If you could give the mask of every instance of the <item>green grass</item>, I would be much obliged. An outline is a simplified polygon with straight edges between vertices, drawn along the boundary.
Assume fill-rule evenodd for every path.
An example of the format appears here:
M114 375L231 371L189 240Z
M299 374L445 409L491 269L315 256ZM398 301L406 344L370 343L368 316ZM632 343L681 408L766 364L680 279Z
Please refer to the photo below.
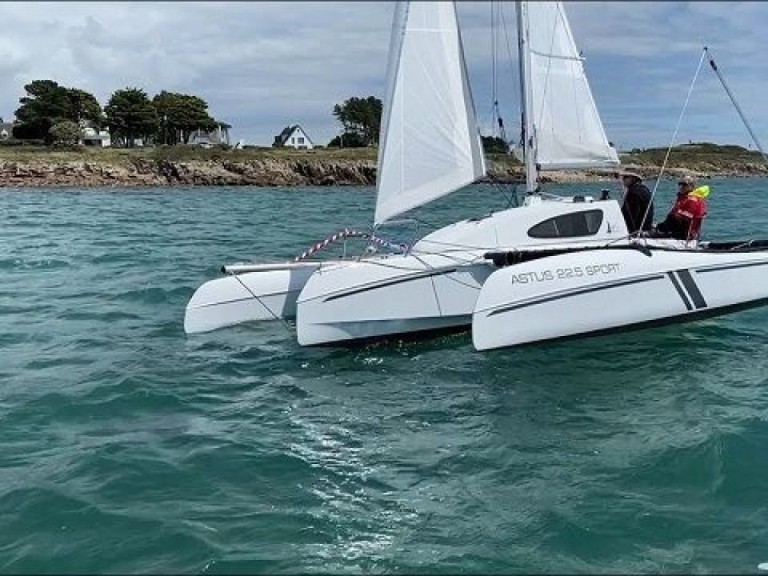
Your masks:
M286 148L252 147L236 150L232 149L214 148L206 149L195 146L165 146L127 149L86 147L70 150L59 150L38 146L0 146L0 161L39 162L90 162L123 164L138 160L163 160L175 162L191 161L228 160L242 161L268 159L360 160L367 161L377 161L377 148L295 150Z

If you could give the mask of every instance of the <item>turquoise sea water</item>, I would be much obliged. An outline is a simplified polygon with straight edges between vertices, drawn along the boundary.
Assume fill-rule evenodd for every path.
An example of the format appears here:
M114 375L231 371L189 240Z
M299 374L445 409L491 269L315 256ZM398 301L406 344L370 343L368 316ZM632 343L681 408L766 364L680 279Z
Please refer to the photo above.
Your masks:
M474 352L468 332L417 342L390 342L355 348L302 349L282 323L256 324L187 337L182 330L183 308L197 285L217 275L220 264L252 258L287 258L342 227L371 221L374 190L367 188L319 189L191 188L135 190L7 189L0 191L0 546L0 573L162 572L207 573L387 572L402 573L611 573L638 572L755 573L768 554L768 309L759 309L701 322L614 336L484 353ZM768 237L768 182L764 180L715 181L705 234ZM440 201L421 215L441 223L505 205L496 189L476 186ZM661 189L656 212L664 213L672 198L667 184ZM564 191L599 191L598 186L559 186Z

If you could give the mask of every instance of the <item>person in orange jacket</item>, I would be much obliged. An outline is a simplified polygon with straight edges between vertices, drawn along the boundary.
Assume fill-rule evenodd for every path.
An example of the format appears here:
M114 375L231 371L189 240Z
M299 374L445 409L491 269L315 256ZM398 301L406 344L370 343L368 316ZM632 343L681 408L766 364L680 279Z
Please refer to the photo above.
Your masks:
M702 221L707 212L707 203L705 199L709 192L709 186L696 187L696 181L690 176L683 176L679 181L676 201L665 220L656 226L657 235L684 240L697 239L699 234Z

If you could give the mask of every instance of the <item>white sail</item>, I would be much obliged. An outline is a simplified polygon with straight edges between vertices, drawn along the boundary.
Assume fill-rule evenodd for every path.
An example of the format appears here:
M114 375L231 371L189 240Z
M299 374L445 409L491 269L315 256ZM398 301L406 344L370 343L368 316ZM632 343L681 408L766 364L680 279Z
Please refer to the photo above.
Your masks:
M398 3L393 26L388 77L388 90L384 105L378 164L377 197L375 223L379 224L397 215L454 191L474 181L485 173L485 164L467 74L454 2L423 1Z
M591 168L616 166L620 163L616 150L609 144L584 71L583 61L575 44L562 2L539 1L535 2L524 2L523 19L524 33L528 39L527 46L530 69L528 81L530 85L530 112L534 133L535 161L540 170Z

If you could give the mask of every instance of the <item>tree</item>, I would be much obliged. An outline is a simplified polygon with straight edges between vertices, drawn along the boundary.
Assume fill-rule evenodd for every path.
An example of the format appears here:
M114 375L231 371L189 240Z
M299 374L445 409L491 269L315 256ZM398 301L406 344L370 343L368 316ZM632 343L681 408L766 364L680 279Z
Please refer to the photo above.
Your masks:
M144 90L137 88L126 88L113 93L104 109L108 126L113 140L123 139L129 147L133 147L136 138L147 139L157 132L159 125L157 112Z
M48 144L52 143L50 130L53 125L63 120L68 120L79 124L82 120L89 120L94 123L97 128L103 123L103 116L100 104L92 94L76 88L66 88L51 80L35 80L24 87L27 95L20 99L21 106L15 113L19 124L14 130L14 137L25 139L43 139Z
M332 148L332 147L347 148L359 148L367 146L367 142L357 132L348 132L340 136L336 136L328 143L327 147Z
M54 123L61 119L68 119L71 111L68 95L68 90L52 80L36 80L24 86L27 95L20 99L21 106L15 113L19 125L14 128L14 137L22 139L43 139L48 144L52 143L49 131Z
M365 98L351 97L342 104L334 105L333 114L343 126L345 142L348 134L357 134L368 146L378 144L382 110L382 104L381 100L372 96Z
M92 122L97 130L105 123L104 115L101 106L93 95L80 89L72 88L67 90L67 94L70 110L67 118L78 123L84 120Z
M504 154L509 152L509 146L501 137L481 136L482 145L485 153L495 153Z
M152 103L160 120L160 127L158 140L166 144L188 143L191 136L195 131L200 130L211 133L219 124L207 112L208 104L201 98L196 96L163 91L152 99Z
M81 129L78 124L70 120L61 120L53 125L49 131L50 138L54 146L75 146L80 143L81 133Z

